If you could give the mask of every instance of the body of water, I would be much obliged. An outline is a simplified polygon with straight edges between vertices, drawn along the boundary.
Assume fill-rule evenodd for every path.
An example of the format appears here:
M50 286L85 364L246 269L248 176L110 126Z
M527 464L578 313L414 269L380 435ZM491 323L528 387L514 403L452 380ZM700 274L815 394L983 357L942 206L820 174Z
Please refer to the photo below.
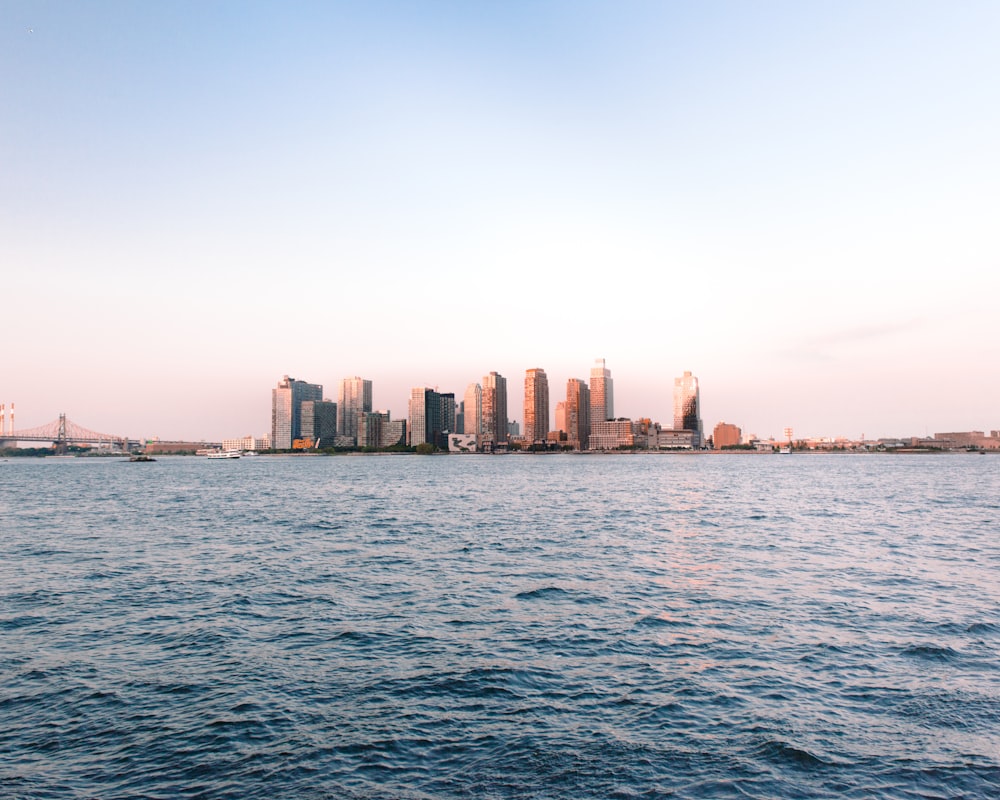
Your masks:
M1000 458L981 456L752 456L547 456L174 458L141 465L106 459L13 459L0 463L0 796L8 798L708 798L985 798L1000 794Z

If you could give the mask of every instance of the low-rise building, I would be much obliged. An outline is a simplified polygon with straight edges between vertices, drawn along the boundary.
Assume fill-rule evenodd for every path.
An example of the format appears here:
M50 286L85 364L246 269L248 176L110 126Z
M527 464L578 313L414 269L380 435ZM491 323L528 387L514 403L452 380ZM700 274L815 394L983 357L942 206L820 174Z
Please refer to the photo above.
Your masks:
M715 427L713 431L713 446L715 450L720 450L726 447L739 446L742 442L742 434L741 430L738 426L724 422L719 422Z
M635 441L631 419L619 418L614 420L592 421L588 444L589 450L613 450L634 447Z

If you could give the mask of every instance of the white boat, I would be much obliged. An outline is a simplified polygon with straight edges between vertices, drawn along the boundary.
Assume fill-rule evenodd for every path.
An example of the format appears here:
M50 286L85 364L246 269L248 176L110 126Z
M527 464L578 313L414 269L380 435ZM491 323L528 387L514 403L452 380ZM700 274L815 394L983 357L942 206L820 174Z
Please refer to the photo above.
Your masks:
M237 459L241 457L241 451L237 449L238 450L221 450L207 453L207 459Z

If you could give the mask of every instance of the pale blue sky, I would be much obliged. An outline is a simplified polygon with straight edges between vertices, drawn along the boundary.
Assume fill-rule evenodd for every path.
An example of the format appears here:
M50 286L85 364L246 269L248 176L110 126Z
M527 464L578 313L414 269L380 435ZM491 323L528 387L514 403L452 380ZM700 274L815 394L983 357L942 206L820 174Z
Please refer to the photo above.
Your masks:
M432 385L458 393L492 369L508 377L512 415L520 420L524 369L545 367L555 405L570 377L587 378L593 358L604 357L615 379L616 412L670 423L672 378L690 369L701 379L705 426L726 419L760 435L909 435L939 430L1000 428L1000 277L1000 4L994 2L682 3L188 3L10 2L0 3L0 285L4 311L0 402L17 402L19 427L45 423L62 411L89 428L136 436L215 438L268 431L271 389L283 374L324 384L333 397L338 379L357 373L374 380L375 405L403 417L410 386Z

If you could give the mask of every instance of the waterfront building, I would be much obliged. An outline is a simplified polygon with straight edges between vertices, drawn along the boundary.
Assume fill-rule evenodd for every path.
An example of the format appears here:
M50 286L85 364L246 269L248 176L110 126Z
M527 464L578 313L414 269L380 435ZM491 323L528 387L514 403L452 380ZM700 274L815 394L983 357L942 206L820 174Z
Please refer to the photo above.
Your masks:
M614 419L613 382L610 371L606 368L604 359L596 359L590 374L590 424L603 420Z
M407 427L406 420L392 420L389 411L362 412L359 424L357 442L357 447L382 449L405 444Z
M554 426L554 430L564 433L564 434L568 432L566 409L566 401L558 401L555 407Z
M632 421L626 418L609 420L591 421L591 431L588 441L590 450L613 450L633 447L635 440Z
M272 390L272 420L271 441L275 449L291 449L294 440L302 438L302 403L309 401L322 401L323 389L321 385L296 380L285 375L276 388Z
M713 431L713 448L717 450L742 444L742 434L741 430L738 426L723 422L719 422L715 427Z
M223 439L221 445L221 449L225 450L258 451L262 451L271 449L271 441L269 436L257 437L249 435L244 437L235 439Z
M338 445L342 442L352 444L357 443L359 421L363 413L372 411L372 382L357 376L340 380L338 393L337 412Z
M545 442L549 428L549 390L546 372L540 368L533 368L526 371L524 395L524 439L529 445L539 442Z
M700 439L696 431L669 429L660 429L657 434L657 448L663 450L692 450L699 446Z
M673 429L678 430L688 430L697 433L694 447L700 447L703 439L703 427L700 412L700 396L698 380L690 371L685 371L682 377L676 378L674 384L674 412Z
M443 405L441 395L433 389L418 387L412 389L409 404L409 445L414 446L425 443L437 444L437 436L442 432L442 411Z
M301 438L313 440L315 447L333 446L337 435L337 404L328 400L318 401L311 400L302 402L301 411Z
M567 383L567 392L565 404L567 443L576 450L586 449L591 429L590 410L591 406L589 389L586 383L580 379L569 379Z
M448 448L449 452L466 453L472 453L477 451L477 444L475 434L453 433L447 435Z
M507 395L506 378L494 371L483 377L482 385L482 427L481 436L484 441L495 445L507 443L508 438Z
M471 383L466 390L463 402L463 433L479 437L482 433L482 386L478 383Z
M457 432L457 419L455 395L452 391L447 393L438 393L440 408L440 432ZM443 441L438 444L443 448L445 443Z
M990 431L989 437L982 431L967 431L965 432L953 432L935 433L932 438L941 443L942 449L965 449L970 448L1000 450L1000 431Z

